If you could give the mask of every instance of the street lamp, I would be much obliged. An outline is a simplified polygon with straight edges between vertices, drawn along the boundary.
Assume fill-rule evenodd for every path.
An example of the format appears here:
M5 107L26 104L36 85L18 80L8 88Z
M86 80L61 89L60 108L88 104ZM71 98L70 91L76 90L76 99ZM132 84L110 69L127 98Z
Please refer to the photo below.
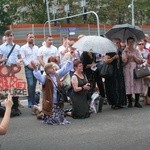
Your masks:
M86 0L81 0L81 5L83 12L84 13L88 12L87 11L86 4ZM87 19L87 14L85 14L83 16L83 20L86 21Z
M83 8L83 12L84 14L84 9L86 6L86 0L81 0L81 7Z
M66 14L67 17L71 16L70 15L70 9L69 4L66 4L64 7ZM67 18L67 23L70 23L70 18Z
M47 11L48 24L49 33L51 36L51 30L50 17L49 4L48 0L43 0L43 3L46 3Z
M134 0L132 0L131 4L127 6L129 7L127 8L131 8L132 14L132 25L134 26L135 25L134 12Z
M57 9L58 9L56 5L55 7L54 3L51 8L51 13L53 14L53 18L54 20L58 17L56 17ZM54 26L55 25L57 24L57 21L54 21Z

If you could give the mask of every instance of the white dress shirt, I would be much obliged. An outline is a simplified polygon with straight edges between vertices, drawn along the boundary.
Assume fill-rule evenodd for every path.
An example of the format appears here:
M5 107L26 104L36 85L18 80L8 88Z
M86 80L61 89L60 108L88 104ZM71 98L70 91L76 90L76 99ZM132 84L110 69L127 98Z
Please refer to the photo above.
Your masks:
M18 57L20 53L20 46L16 44L11 54L8 59L6 64L9 65L16 64ZM12 48L15 43L9 44L6 42L1 45L0 46L0 55L2 55L2 57L7 58L8 55Z
M35 45L31 48L30 48L28 43L27 43L21 47L21 52L20 50L21 56L22 58L25 66L27 66L32 62L30 61L34 61L35 64L38 64L39 63L37 58L38 52L38 46Z

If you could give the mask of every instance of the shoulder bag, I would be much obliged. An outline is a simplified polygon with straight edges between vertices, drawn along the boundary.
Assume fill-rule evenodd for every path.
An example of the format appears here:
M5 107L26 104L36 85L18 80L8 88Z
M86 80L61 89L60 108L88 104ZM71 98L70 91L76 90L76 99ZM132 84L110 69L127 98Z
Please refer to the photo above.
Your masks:
M142 66L140 67L136 67L134 70L134 77L135 79L139 79L150 75L150 67L146 66Z
M108 78L112 77L113 73L113 68L112 64L109 64L105 62L103 62L103 65L102 63L101 68L99 72L99 75L104 78Z
M67 94L64 88L62 86L60 90L59 91L58 87L54 81L52 79L52 81L54 84L57 90L57 95L58 103L61 103L68 102Z

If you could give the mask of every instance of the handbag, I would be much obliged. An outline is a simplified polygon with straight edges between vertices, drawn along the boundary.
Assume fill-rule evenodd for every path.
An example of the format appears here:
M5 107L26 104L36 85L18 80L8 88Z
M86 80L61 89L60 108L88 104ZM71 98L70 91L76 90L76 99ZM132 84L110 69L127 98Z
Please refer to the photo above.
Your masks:
M101 64L101 69L99 71L99 75L104 78L108 78L112 77L113 73L113 68L112 64L109 64L105 62L103 62L102 66Z
M63 86L65 89L66 90L72 89L71 88L71 78L69 74L66 74L62 79L61 81Z
M67 94L65 89L63 88L65 87L61 87L61 88L59 91L58 87L54 81L52 79L52 81L54 84L57 90L57 95L58 103L61 103L68 102Z
M135 79L139 79L150 75L150 67L146 66L142 66L140 67L136 67L134 70L134 77Z

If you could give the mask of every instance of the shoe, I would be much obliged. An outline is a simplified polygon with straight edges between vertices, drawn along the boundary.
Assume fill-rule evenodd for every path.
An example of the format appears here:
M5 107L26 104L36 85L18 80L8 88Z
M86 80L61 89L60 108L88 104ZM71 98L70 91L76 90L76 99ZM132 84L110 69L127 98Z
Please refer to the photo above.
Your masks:
M118 110L120 108L117 106L113 105L112 104L111 109Z
M125 108L122 106L116 106L120 109Z
M42 113L37 114L37 119L42 120L43 120L44 116L45 115L41 112Z
M137 102L138 103L135 103L134 107L141 108L142 108L142 105L141 104Z
M102 111L103 110L98 110L98 113L101 113Z
M132 108L133 107L132 103L129 103L128 106L128 108Z
M108 103L106 98L104 98L103 103L103 105L107 105Z
M20 116L21 115L21 111L18 109L12 109L11 113L11 117Z

